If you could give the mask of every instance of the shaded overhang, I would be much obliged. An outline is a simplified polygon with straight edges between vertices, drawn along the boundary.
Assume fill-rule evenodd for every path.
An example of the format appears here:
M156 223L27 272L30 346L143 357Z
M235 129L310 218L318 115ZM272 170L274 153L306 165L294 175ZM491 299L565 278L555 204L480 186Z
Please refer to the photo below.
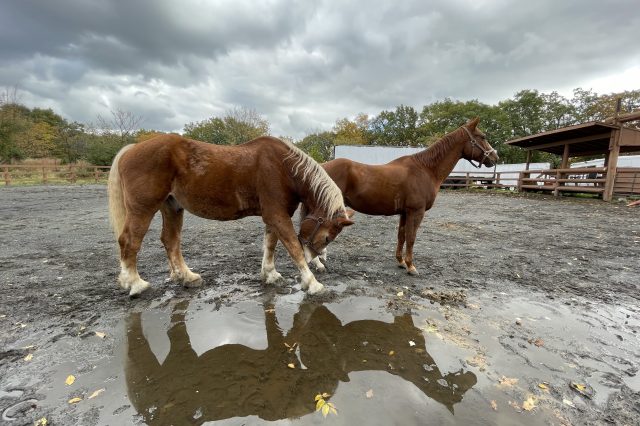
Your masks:
M541 133L505 142L510 146L516 146L528 150L538 150L563 156L564 145L569 145L570 156L585 156L603 154L609 152L612 133L616 130L621 129L620 146L620 152L633 152L640 151L640 130L622 127L616 125L599 122L590 122L576 125Z

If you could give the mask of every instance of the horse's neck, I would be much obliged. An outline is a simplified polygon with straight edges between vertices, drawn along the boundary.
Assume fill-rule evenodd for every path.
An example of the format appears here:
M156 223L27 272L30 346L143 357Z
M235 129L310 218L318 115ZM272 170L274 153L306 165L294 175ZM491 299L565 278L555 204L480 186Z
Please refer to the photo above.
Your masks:
M435 176L439 183L445 180L462 156L462 153L465 141L460 129L446 135L429 148L414 155L421 165L430 170Z

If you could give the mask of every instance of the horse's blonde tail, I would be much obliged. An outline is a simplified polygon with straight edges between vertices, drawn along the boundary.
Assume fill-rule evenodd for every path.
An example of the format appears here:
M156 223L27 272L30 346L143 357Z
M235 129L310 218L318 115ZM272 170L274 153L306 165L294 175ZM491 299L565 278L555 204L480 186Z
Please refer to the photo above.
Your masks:
M131 144L122 148L117 154L114 159L109 173L108 182L108 189L109 211L110 222L117 242L124 228L124 224L126 213L126 209L124 199L124 194L120 177L118 164L122 155L135 145Z

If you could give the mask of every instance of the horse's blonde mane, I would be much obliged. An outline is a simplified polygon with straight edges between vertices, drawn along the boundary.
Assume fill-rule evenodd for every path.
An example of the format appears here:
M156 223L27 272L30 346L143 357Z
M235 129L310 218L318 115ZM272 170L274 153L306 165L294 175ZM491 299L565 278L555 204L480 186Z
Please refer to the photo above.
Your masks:
M335 183L318 163L292 143L277 139L287 146L290 152L285 158L285 161L291 159L293 162L293 173L304 181L308 183L319 207L323 209L328 217L330 218L339 213L345 213L345 207L342 193Z

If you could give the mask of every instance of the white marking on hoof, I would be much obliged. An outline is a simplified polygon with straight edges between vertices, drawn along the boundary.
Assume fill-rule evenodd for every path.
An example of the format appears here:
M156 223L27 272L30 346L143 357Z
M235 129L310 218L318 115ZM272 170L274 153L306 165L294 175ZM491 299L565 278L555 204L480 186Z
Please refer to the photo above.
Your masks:
M138 280L132 283L130 287L130 290L129 295L131 296L135 296L140 294L146 290L150 287L150 283L144 280L140 279L138 279Z
M282 275L274 269L273 269L269 271L263 270L261 272L261 276L263 280L266 284L271 285L283 279Z
M190 272L190 276L189 276L182 281L183 286L187 288L193 288L202 286L203 282L203 280L199 274L194 273Z
M406 268L406 264L404 260L397 262L398 269L399 268Z
M321 262L319 257L315 257L311 262L314 266L318 272L325 272L326 270L326 269L325 265Z
M415 267L415 266L412 265L407 271L408 274L414 276L418 276L419 274Z
M327 261L327 248L325 247L321 252L319 257L325 262Z
M308 294L312 295L322 293L326 291L323 285L320 283L314 278L312 282L308 284Z
M119 285L123 290L128 291L130 288L130 284L128 281L126 276L123 276L122 272L118 278L118 281Z

